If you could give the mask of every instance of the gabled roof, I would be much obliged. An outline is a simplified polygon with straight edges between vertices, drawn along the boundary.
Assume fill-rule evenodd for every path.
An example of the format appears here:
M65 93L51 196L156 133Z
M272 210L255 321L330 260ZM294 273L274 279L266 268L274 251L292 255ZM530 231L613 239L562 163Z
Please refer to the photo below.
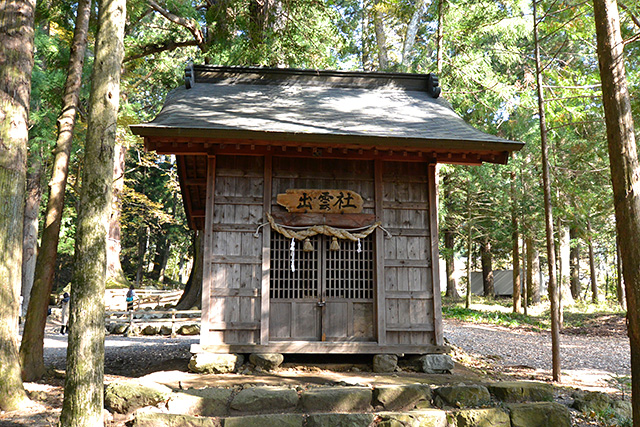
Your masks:
M468 163L492 162L506 163L509 153L521 149L523 144L481 132L464 122L444 99L438 98L440 91L436 77L430 74L376 73L237 67L194 66L187 69L186 86L175 89L168 95L162 110L151 123L130 126L134 133L145 137L147 148L179 153L185 143L247 142L257 144L327 147L346 147L360 149L391 150L432 153L465 153L470 155Z

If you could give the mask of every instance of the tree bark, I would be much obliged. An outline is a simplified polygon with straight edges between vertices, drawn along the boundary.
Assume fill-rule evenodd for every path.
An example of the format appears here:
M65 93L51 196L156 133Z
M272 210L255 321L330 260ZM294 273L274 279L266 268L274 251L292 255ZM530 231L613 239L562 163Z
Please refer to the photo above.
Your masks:
M450 298L457 299L460 297L457 288L455 277L455 267L454 263L455 259L455 234L452 228L452 224L453 220L450 214L453 208L452 203L452 191L451 174L446 174L443 178L443 183L444 203L446 207L446 213L447 217L444 222L446 224L443 231L444 243L445 250L442 252L445 259L446 281L446 296Z
M39 212L42 196L42 180L43 168L41 154L35 154L30 169L27 173L27 189L25 205L23 228L23 248L22 275L21 296L23 297L22 304L20 308L21 316L25 315L27 310L30 297L31 290L33 286L35 271L36 259L38 248Z
M49 184L49 194L40 249L37 254L35 276L26 318L20 352L24 380L34 381L41 378L45 372L43 355L44 335L50 293L52 289L56 265L57 251L64 204L65 189L68 175L69 161L76 118L76 113L79 102L79 93L82 82L82 73L91 7L91 0L83 0L78 3L76 23L73 40L71 46L70 57L62 105L62 111L57 121L58 133L54 155L52 178Z
M103 426L104 342L105 329L104 320L104 298L106 275L106 250L107 226L112 199L114 149L116 137L117 117L120 93L120 74L124 51L123 43L126 11L126 0L103 0L99 3L98 22L88 120L81 194L81 203L78 215L70 307L70 317L64 401L59 424L70 427L91 426Z
M570 287L570 256L571 250L570 227L566 226L559 220L558 230L559 238L559 258L558 263L560 267L558 272L560 296L560 310L566 306L574 305L574 301ZM562 311L560 315L562 319Z
M410 67L412 58L412 52L416 37L420 21L420 19L424 13L424 6L425 0L416 0L414 5L415 9L408 25L403 45L402 58L402 64L406 70Z
M144 274L144 260L148 245L148 227L144 226L138 232L138 259L136 275L136 287L139 287L142 282Z
M556 278L556 264L552 206L551 201L551 188L549 167L546 118L542 79L542 69L540 57L540 49L538 31L537 2L533 0L533 22L534 42L536 69L536 80L541 140L543 186L544 200L545 224L549 277L549 283L548 287L550 303L552 352L552 377L555 382L561 382L560 371L561 366L560 353L560 313L558 297L558 288Z
M176 305L176 309L181 310L188 310L194 307L200 309L202 306L203 263L204 245L203 231L197 231L194 237L193 247L194 249L194 261L190 275L185 287L184 293Z
M120 260L121 246L121 228L120 224L122 205L122 194L124 187L124 176L126 147L121 143L117 143L114 152L114 167L113 174L114 178L113 185L111 207L111 212L109 218L109 222L107 244L107 281L114 283L120 286L128 286L129 284L123 272Z
M533 243L532 238L527 244L528 253L527 280L527 288L530 301L534 304L538 304L541 300L540 283L540 268L539 253L537 248Z
M26 188L26 166L29 116L29 105L31 89L31 73L34 61L33 54L35 0L0 1L0 87L0 254L0 360L0 410L7 411L18 409L29 400L23 388L18 350L18 333L19 299L21 286L22 270L24 199Z
M438 23L436 39L437 47L436 67L438 76L440 76L442 72L443 64L443 50L444 34L445 12L445 0L438 0Z
M594 304L598 303L598 295L597 276L595 264L595 257L594 252L591 225L590 218L587 221L588 246L589 256L590 276L592 296L592 301Z
M576 300L581 297L581 286L579 274L580 266L580 244L578 238L578 230L576 226L570 226L570 233L571 246L570 253L570 285L572 297Z
M378 51L379 71L386 71L389 67L389 62L388 57L386 35L384 27L384 22L382 8L382 0L376 0L374 4L373 16L374 20L374 26Z
M620 31L620 24L616 0L593 0L597 42L597 48L602 86L603 101L607 131L608 147L613 188L617 233L620 239L620 246L627 303L627 322L631 348L632 400L634 425L640 421L640 257L640 246L636 243L640 237L640 195L638 191L640 176L640 165L638 160L633 120L624 64L624 46Z
M492 261L491 244L488 236L485 236L482 242L481 247L481 260L482 270L483 284L484 296L492 299L495 295L493 271L492 266Z
M511 193L512 215L511 221L512 223L512 257L513 279L513 313L521 313L521 290L520 267L519 231L517 205L516 176L516 171L511 171Z

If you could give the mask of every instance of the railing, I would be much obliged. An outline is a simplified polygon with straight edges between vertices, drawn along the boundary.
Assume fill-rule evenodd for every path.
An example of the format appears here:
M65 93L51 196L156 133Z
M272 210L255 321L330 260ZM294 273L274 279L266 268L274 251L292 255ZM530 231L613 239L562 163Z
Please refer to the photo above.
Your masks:
M134 309L151 308L157 308L158 306L175 305L179 300L183 292L182 290L171 291L136 289L135 292L137 297L134 301ZM126 299L126 294L129 289L107 289L105 292L105 305L107 310L127 310Z
M174 310L164 311L142 310L133 310L129 311L109 311L105 312L105 322L111 324L127 324L130 331L135 324L142 324L147 325L156 323L165 324L171 323L171 336L176 336L176 324L185 324L197 322L199 323L201 318L201 310Z

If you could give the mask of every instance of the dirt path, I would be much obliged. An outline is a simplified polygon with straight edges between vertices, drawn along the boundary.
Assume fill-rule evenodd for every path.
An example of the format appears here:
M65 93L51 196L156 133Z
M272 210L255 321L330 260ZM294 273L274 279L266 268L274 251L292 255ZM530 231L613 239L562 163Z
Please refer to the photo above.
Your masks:
M540 379L550 379L551 361L551 338L549 332L535 332L522 329L512 329L493 325L468 323L445 319L444 324L444 335L450 344L459 347L468 353L479 355L494 362L504 373ZM630 359L629 340L624 333L608 335L579 335L564 332L561 336L561 365L564 383L581 387L600 388L609 386L606 381L616 375L630 375Z

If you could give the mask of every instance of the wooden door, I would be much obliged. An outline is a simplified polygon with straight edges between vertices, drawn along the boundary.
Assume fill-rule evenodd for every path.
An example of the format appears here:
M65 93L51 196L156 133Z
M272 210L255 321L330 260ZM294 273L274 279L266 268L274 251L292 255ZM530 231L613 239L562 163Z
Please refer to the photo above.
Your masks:
M310 239L313 251L303 252L303 244L296 241L295 250L291 251L291 241L278 233L273 233L271 247L270 317L270 340L311 341L374 341L373 312L373 301L374 275L373 262L373 239L369 237L358 242L339 240L340 250L331 250L331 238L324 236L316 236Z

